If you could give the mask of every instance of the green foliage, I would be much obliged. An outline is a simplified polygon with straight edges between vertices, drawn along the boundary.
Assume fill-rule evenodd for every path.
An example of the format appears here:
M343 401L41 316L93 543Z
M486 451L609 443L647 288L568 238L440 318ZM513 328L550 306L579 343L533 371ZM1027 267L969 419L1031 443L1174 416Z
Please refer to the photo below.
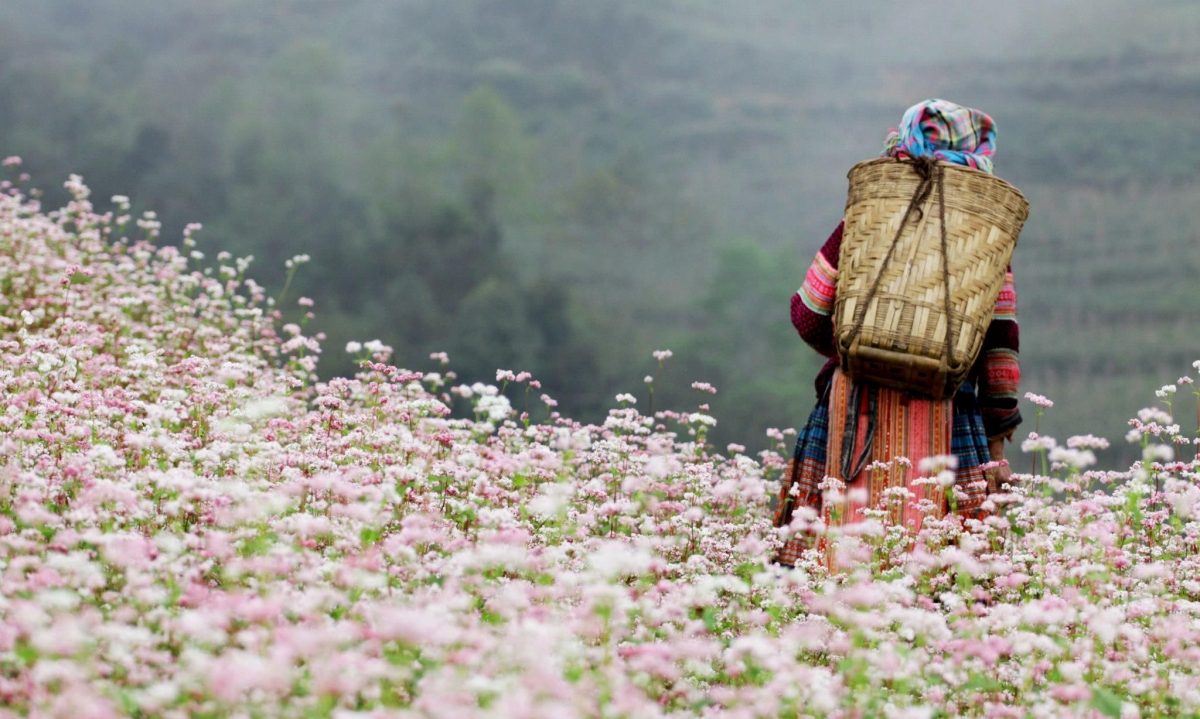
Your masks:
M717 441L742 441L746 437L761 438L768 427L788 427L803 423L816 399L812 379L824 360L802 344L788 321L765 323L763 318L788 316L788 301L797 284L794 274L798 262L791 252L769 252L753 241L743 240L721 248L715 272L694 306L700 321L696 330L681 338L679 357L691 376L714 383L720 390L710 403L720 422L737 428L737 432L722 431L716 435Z
M534 179L534 142L524 131L522 122L512 107L491 87L484 85L473 89L463 101L455 133L455 147L462 176L474 185L476 193L495 193L498 197L498 204L509 213L520 212L522 202L528 201Z
M1123 426L1096 427L1094 417L1127 417L1160 376L1183 370L1195 357L1197 279L1196 145L1200 10L1172 0L1045 3L961 4L929 19L884 2L837 4L708 0L436 0L261 3L215 0L201 10L185 3L47 1L0 5L0 155L19 154L53 203L64 198L53 186L72 171L85 175L100 206L117 193L159 213L169 243L187 221L204 222L200 250L256 256L254 274L277 294L292 254L312 255L289 292L318 301L310 331L328 335L321 374L353 371L343 343L377 337L396 348L399 362L423 369L430 351L449 350L461 380L487 379L500 365L534 372L570 414L598 419L620 391L638 390L652 350L671 346L677 355L657 391L661 402L692 402L691 380L715 383L716 442L760 443L764 425L796 426L811 403L811 376L822 361L797 341L787 321L787 300L841 210L846 168L877 153L883 133L910 103L935 94L984 108L998 120L998 171L1028 195L1034 208L1014 263L1020 295L1025 385L1060 402L1052 432L1122 434Z
M542 349L541 337L536 333L525 310L525 301L518 289L499 279L491 278L473 289L464 299L456 320L457 329L455 342L451 349L457 363L461 363L467 373L476 376L483 376L491 366L521 368L533 366Z

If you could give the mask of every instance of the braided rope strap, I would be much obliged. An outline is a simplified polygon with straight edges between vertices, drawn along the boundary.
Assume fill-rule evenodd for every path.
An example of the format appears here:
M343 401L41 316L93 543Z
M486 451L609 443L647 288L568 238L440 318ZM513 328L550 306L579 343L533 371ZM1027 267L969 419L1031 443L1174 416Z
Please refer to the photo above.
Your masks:
M864 162L852 168L834 314L835 338L843 369L851 378L935 398L951 395L963 380L980 351L1016 240L1028 212L1028 203L1015 188L992 175L922 157L902 160L887 158ZM938 212L927 211L934 201Z
M949 275L947 255L948 249L945 216L944 172L936 159L930 156L919 156L910 161L913 168L922 179L915 190L876 276L864 300L855 314L855 323L850 332L849 341L851 345L858 339L862 329L867 310L876 294L904 230L913 214L924 215L921 207L928 199L935 184L938 192L944 310L946 318L951 317ZM954 348L954 323L948 323L943 364L948 363Z

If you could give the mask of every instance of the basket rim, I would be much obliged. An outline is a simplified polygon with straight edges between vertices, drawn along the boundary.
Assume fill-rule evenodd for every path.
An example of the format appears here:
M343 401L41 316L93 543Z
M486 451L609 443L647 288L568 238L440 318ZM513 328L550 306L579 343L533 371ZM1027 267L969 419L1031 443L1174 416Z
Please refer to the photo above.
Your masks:
M942 160L937 160L938 166L951 171L965 173L998 183L1018 196L1028 205L1028 198L1015 186L995 174L989 173L963 165L952 163ZM854 173L861 168L869 166L893 163L912 164L913 160L909 158L887 157L878 157L856 163L847 173L848 181Z

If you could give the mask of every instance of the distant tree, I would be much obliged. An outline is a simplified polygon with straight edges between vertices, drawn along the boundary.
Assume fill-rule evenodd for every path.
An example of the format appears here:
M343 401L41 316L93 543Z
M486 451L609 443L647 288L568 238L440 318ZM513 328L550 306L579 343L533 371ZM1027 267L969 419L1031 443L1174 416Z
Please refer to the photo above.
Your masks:
M774 253L747 239L726 244L720 251L717 265L695 305L699 322L679 345L680 362L693 377L717 384L720 392L710 401L720 421L713 441L763 442L765 428L802 425L816 399L812 381L824 359L803 344L790 323L788 306L805 262L790 253Z
M489 277L505 274L506 265L501 253L502 226L495 215L494 190L485 180L473 180L464 189L465 198L425 197L423 201L402 197L396 198L395 206L384 210L385 221L381 232L356 249L353 272L359 288L352 295L362 302L370 302L377 287L390 284L397 275L419 277L433 292L432 299L438 310L452 315L465 296L477 285Z
M488 205L495 203L495 211L506 219L513 219L521 214L533 191L536 178L534 159L535 145L524 129L522 120L510 105L489 86L479 86L470 92L462 102L454 134L454 149L460 181L471 195L486 192Z
M495 369L536 370L543 350L543 340L530 320L525 298L520 288L510 280L490 278L473 289L464 299L453 320L451 352L455 365L466 378L494 380Z

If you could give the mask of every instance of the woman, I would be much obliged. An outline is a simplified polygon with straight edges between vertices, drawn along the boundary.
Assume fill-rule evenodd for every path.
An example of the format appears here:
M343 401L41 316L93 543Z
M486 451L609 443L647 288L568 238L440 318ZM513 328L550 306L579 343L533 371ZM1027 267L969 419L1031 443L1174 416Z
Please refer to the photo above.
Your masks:
M792 468L782 487L775 525L788 526L797 507L807 507L823 514L826 523L847 524L863 520L862 509L888 505L890 520L919 530L924 510L914 502L884 502L888 488L904 487L920 497L924 486L918 468L922 459L953 454L956 462L951 503L943 503L941 510L951 509L960 516L981 517L988 490L1010 479L1003 448L1021 419L1017 404L1019 335L1016 319L1016 296L1009 267L979 359L953 398L933 401L883 387L856 386L839 368L834 341L833 312L843 227L840 223L818 253L791 305L792 321L803 340L829 359L816 378L818 402L797 442ZM987 114L942 100L930 100L911 107L905 114L900 129L890 131L883 155L902 158L928 156L991 173L995 139L994 123ZM787 542L775 561L793 566L812 540L800 534ZM824 506L823 495L832 483L841 492L837 506ZM908 466L894 461L900 456L912 461Z

